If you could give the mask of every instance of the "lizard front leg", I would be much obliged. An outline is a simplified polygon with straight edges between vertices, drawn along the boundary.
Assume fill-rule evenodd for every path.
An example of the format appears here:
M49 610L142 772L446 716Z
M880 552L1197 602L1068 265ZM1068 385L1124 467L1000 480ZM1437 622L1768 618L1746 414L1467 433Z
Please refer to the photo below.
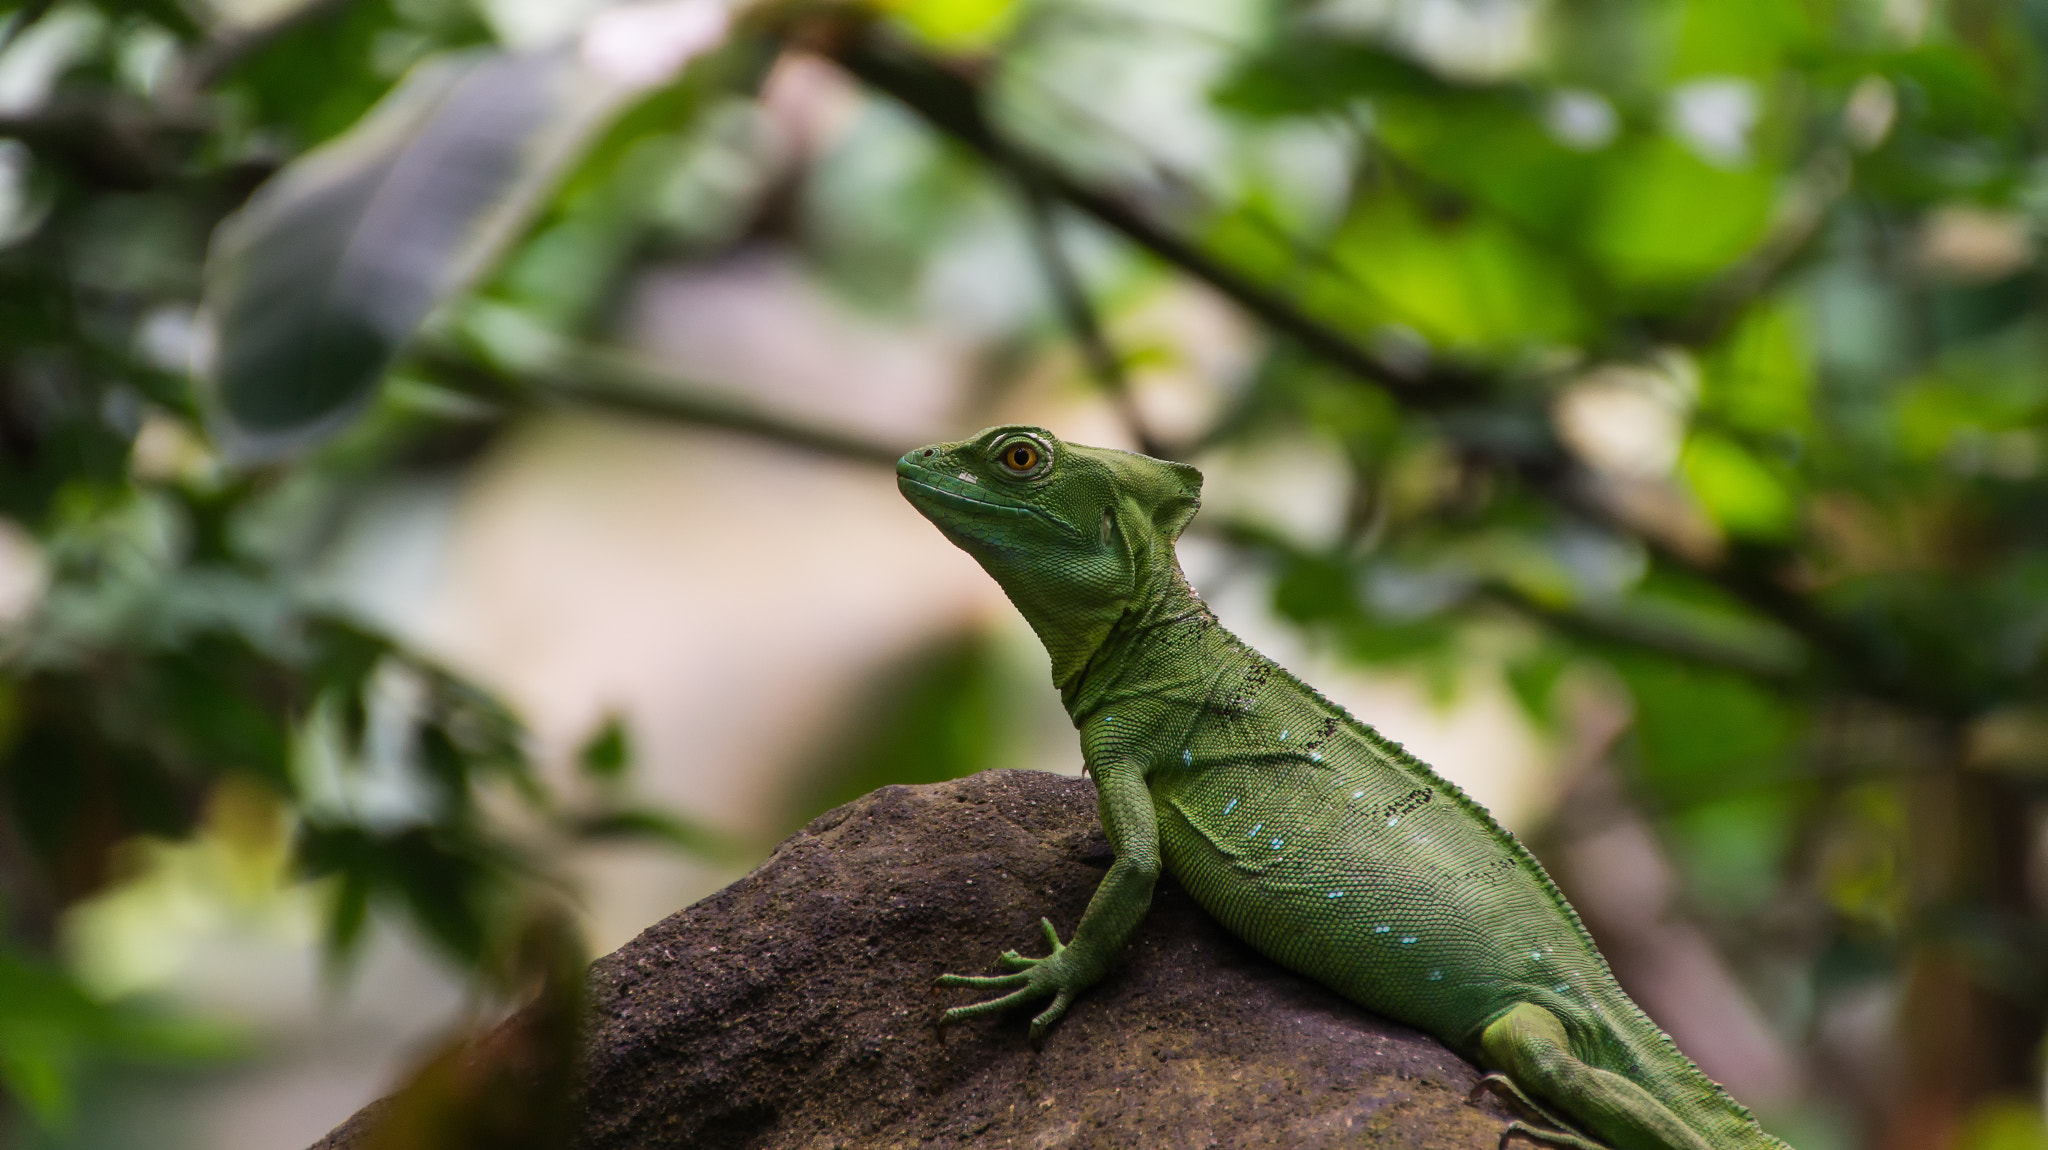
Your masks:
M946 1011L941 1026L1049 997L1053 1001L1032 1020L1030 1036L1035 1041L1062 1016L1077 995L1099 982L1147 912L1161 867L1156 813L1139 765L1121 760L1092 765L1098 791L1100 817L1116 859L1094 894L1070 942L1062 945L1050 920L1041 920L1052 950L1044 957L1026 957L1013 950L1000 956L1003 963L1017 972L998 976L941 975L936 985L1009 991L1000 997Z

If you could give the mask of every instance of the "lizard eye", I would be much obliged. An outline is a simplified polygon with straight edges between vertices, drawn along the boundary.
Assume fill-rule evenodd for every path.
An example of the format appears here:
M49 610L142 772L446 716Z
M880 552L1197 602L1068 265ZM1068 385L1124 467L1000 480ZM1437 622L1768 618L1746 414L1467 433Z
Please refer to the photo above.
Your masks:
M1039 468L1044 459L1044 451L1034 443L1026 440L1017 440L1006 446L1000 454L1000 460L1004 468L1013 475L1024 476L1029 475Z

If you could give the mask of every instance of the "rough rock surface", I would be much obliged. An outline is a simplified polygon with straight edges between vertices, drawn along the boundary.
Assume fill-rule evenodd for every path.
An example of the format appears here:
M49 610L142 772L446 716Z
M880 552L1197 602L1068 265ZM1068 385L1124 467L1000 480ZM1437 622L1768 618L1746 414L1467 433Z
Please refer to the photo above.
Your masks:
M1509 1117L1492 1103L1465 1102L1478 1072L1431 1038L1376 1017L1249 951L1167 880L1121 964L1033 1050L1023 1012L937 1030L938 1012L974 995L930 986L940 972L992 972L1001 949L1042 952L1041 914L1069 933L1110 860L1087 781L1005 770L925 787L889 786L816 819L746 878L663 921L593 967L582 1146L755 1150L923 1147L1454 1147L1493 1150ZM322 1150L356 1146L373 1107L322 1141Z

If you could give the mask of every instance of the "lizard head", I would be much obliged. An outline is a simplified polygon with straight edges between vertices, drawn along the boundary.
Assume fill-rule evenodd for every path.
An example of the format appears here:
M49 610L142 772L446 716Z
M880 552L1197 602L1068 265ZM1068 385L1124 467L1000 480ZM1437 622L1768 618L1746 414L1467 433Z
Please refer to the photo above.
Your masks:
M1055 681L1065 687L1123 614L1180 581L1173 544L1199 506L1201 475L1194 468L1122 451L1065 443L1041 428L1008 424L986 430L966 440L912 449L897 462L898 486L907 499L955 543L983 565L1033 626L1052 655Z

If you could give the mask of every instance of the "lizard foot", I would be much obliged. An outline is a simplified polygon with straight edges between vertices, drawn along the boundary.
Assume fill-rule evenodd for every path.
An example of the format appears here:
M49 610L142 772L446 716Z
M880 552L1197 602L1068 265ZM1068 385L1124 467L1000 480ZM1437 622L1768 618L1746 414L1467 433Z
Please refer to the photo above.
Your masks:
M1030 1038L1035 1042L1061 1017L1086 983L1076 977L1066 957L1069 949L1059 941L1057 931L1048 918L1040 920L1052 952L1044 957L1025 956L1014 950L1003 952L999 961L1016 973L992 976L941 975L934 985L1010 991L993 999L947 1010L940 1019L940 1027L1051 996L1054 1001L1031 1021Z

